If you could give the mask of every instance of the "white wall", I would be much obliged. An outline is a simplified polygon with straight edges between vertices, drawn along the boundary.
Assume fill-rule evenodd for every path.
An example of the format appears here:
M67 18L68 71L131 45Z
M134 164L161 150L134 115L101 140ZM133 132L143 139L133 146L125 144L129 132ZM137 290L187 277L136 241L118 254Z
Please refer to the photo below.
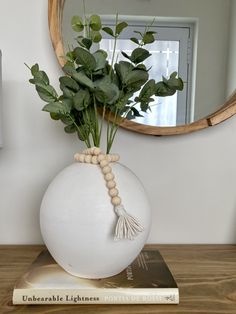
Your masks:
M41 243L38 214L41 200L46 187L59 170L72 162L73 154L82 148L82 144L77 141L75 137L64 134L61 124L51 121L46 113L41 112L42 103L36 94L33 87L28 84L29 73L23 63L33 64L36 60L49 73L54 83L61 73L51 46L47 25L47 1L22 0L18 2L14 0L0 0L0 45L3 52L3 118L4 146L0 151L0 243ZM236 151L236 116L214 128L191 134L172 137L153 137L120 130L113 149L121 154L123 163L129 167L139 176L146 188L153 210L153 225L148 242L167 243L236 243L236 165L235 161Z

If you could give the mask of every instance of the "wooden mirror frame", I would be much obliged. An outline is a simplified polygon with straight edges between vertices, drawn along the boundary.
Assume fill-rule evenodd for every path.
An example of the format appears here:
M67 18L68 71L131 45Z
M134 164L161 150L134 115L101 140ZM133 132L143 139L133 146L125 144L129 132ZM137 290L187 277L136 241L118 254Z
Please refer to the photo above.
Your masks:
M126 129L140 133L159 136L172 135L182 134L189 133L216 125L226 120L236 114L236 90L218 111L208 116L190 124L183 125L172 127L164 127L144 125L126 119L121 122L120 126ZM48 18L49 28L51 39L57 59L61 67L64 65L65 61L61 56L65 55L64 50L62 39L62 18L65 0L48 0Z

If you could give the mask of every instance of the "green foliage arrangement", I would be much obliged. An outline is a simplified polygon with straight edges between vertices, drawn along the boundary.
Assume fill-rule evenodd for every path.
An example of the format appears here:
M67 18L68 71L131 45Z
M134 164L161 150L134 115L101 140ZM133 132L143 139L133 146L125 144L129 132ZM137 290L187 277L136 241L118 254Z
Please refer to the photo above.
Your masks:
M128 25L125 21L119 22L117 15L114 29L102 26L101 18L97 14L87 17L84 13L84 17L74 16L71 21L73 30L79 34L76 39L78 45L66 54L66 62L63 68L65 75L59 77L60 87L62 93L59 95L49 81L47 74L39 68L37 63L30 68L33 78L29 80L35 87L40 98L47 103L42 110L48 112L53 120L61 120L65 125L64 130L68 133L77 133L80 140L84 141L87 147L95 146L100 147L105 116L107 120L106 152L110 152L119 125L123 118L132 119L149 110L154 95L162 97L173 95L178 90L183 90L183 80L177 77L177 72L172 73L169 78L164 78L158 82L149 78L149 71L143 63L151 55L145 46L155 41L155 33L147 26L143 33L136 31L134 37L130 38L137 46L129 56L121 50L121 54L125 57L126 61L115 61L117 39ZM107 52L100 49L94 51L94 45L100 42L104 32L110 35L114 40L114 48L111 62L109 64ZM135 92L139 92L138 97L133 97ZM136 109L139 103L140 110Z

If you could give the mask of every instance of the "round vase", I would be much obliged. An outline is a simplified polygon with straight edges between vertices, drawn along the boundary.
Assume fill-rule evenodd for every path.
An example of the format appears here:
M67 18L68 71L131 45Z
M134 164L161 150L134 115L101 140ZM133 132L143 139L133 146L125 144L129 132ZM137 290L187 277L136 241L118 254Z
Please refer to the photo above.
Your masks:
M115 226L118 219L110 199L103 175L99 166L85 163L74 163L60 172L50 184L43 198L40 211L40 222L41 232L45 243L49 251L58 264L69 273L73 275L85 278L104 278L117 274L126 268L138 255L146 242L149 233L151 222L151 213L149 204L143 186L137 177L126 167L117 162L111 165L123 204L128 213L138 219L144 229L132 240L127 239L115 240L114 235Z

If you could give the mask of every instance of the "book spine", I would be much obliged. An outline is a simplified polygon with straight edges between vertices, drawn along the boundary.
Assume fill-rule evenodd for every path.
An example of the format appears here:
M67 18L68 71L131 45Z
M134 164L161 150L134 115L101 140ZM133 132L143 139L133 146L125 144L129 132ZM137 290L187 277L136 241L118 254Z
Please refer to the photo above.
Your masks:
M178 288L166 289L149 289L146 291L143 289L128 289L133 291L125 291L121 289L112 289L90 290L89 288L89 292L82 290L75 290L71 289L63 290L28 289L14 289L13 296L13 304L179 304L179 297Z

